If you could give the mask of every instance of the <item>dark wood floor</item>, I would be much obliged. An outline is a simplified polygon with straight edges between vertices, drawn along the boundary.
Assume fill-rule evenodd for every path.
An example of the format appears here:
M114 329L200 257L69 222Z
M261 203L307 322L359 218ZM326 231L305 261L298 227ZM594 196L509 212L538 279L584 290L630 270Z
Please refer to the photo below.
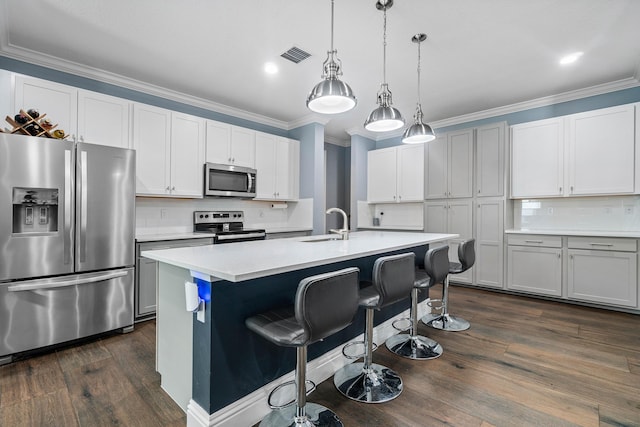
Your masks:
M347 426L535 426L640 426L640 316L452 286L451 295L452 312L471 321L471 330L456 333L436 331L421 325L418 332L438 340L444 347L443 357L430 361L413 361L394 356L382 345L374 354L374 361L394 369L402 375L405 389L398 399L384 404L366 405L344 399L335 389L331 379L321 384L308 400L333 408ZM27 359L0 368L0 426L185 426L185 415L159 387L159 376L154 370L155 325L152 321L137 325L132 334L112 336L90 343Z

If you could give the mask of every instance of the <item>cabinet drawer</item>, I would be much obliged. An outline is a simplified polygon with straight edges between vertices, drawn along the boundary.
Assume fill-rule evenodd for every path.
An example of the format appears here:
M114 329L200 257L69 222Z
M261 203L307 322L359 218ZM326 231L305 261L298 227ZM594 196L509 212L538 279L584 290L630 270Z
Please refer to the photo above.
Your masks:
M605 250L616 251L634 252L637 251L637 242L635 239L615 238L593 237L568 237L568 248L573 249Z
M562 236L535 235L515 234L508 234L507 239L508 245L532 246L533 247L551 247L558 248L562 247Z

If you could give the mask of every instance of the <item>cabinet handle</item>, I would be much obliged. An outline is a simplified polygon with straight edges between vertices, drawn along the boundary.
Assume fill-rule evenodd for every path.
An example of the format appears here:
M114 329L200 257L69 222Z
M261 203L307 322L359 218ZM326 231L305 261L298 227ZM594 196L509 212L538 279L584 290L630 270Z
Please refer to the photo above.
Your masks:
M165 190L168 191L170 191L170 187L168 185Z
M81 135L79 138L80 143L81 142L84 142L84 137Z
M573 255L571 255L569 256L570 260L573 260Z
M611 247L615 245L608 243L601 243L593 242L589 244L593 246L598 246Z
M561 258L561 253L558 253L558 258Z
M175 191L175 186L174 186L170 189L173 191Z
M230 156L228 159L228 162L231 162L232 160Z
M525 240L525 243L534 243L541 244L544 242L541 240Z
M559 193L562 193L562 187L559 187Z
M570 192L573 193L574 187L572 186L570 186Z
M234 164L235 162L235 158L232 158L231 162L232 161Z

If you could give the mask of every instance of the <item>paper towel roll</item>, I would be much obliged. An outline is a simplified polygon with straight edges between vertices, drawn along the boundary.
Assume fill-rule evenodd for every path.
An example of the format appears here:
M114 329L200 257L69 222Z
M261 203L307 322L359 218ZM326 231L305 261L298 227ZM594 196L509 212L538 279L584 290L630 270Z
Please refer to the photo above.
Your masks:
M271 206L272 209L286 209L287 207L287 203L272 203Z
M197 310L199 306L198 288L196 284L191 282L185 282L185 288L186 310L192 312Z

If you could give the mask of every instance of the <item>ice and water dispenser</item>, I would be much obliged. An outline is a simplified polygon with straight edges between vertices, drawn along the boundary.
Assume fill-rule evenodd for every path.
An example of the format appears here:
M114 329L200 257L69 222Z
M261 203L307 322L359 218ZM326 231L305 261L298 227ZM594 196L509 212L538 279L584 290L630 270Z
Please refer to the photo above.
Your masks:
M23 188L13 187L13 234L32 233L49 233L58 231L58 214L59 210L58 199L58 189L42 188Z

